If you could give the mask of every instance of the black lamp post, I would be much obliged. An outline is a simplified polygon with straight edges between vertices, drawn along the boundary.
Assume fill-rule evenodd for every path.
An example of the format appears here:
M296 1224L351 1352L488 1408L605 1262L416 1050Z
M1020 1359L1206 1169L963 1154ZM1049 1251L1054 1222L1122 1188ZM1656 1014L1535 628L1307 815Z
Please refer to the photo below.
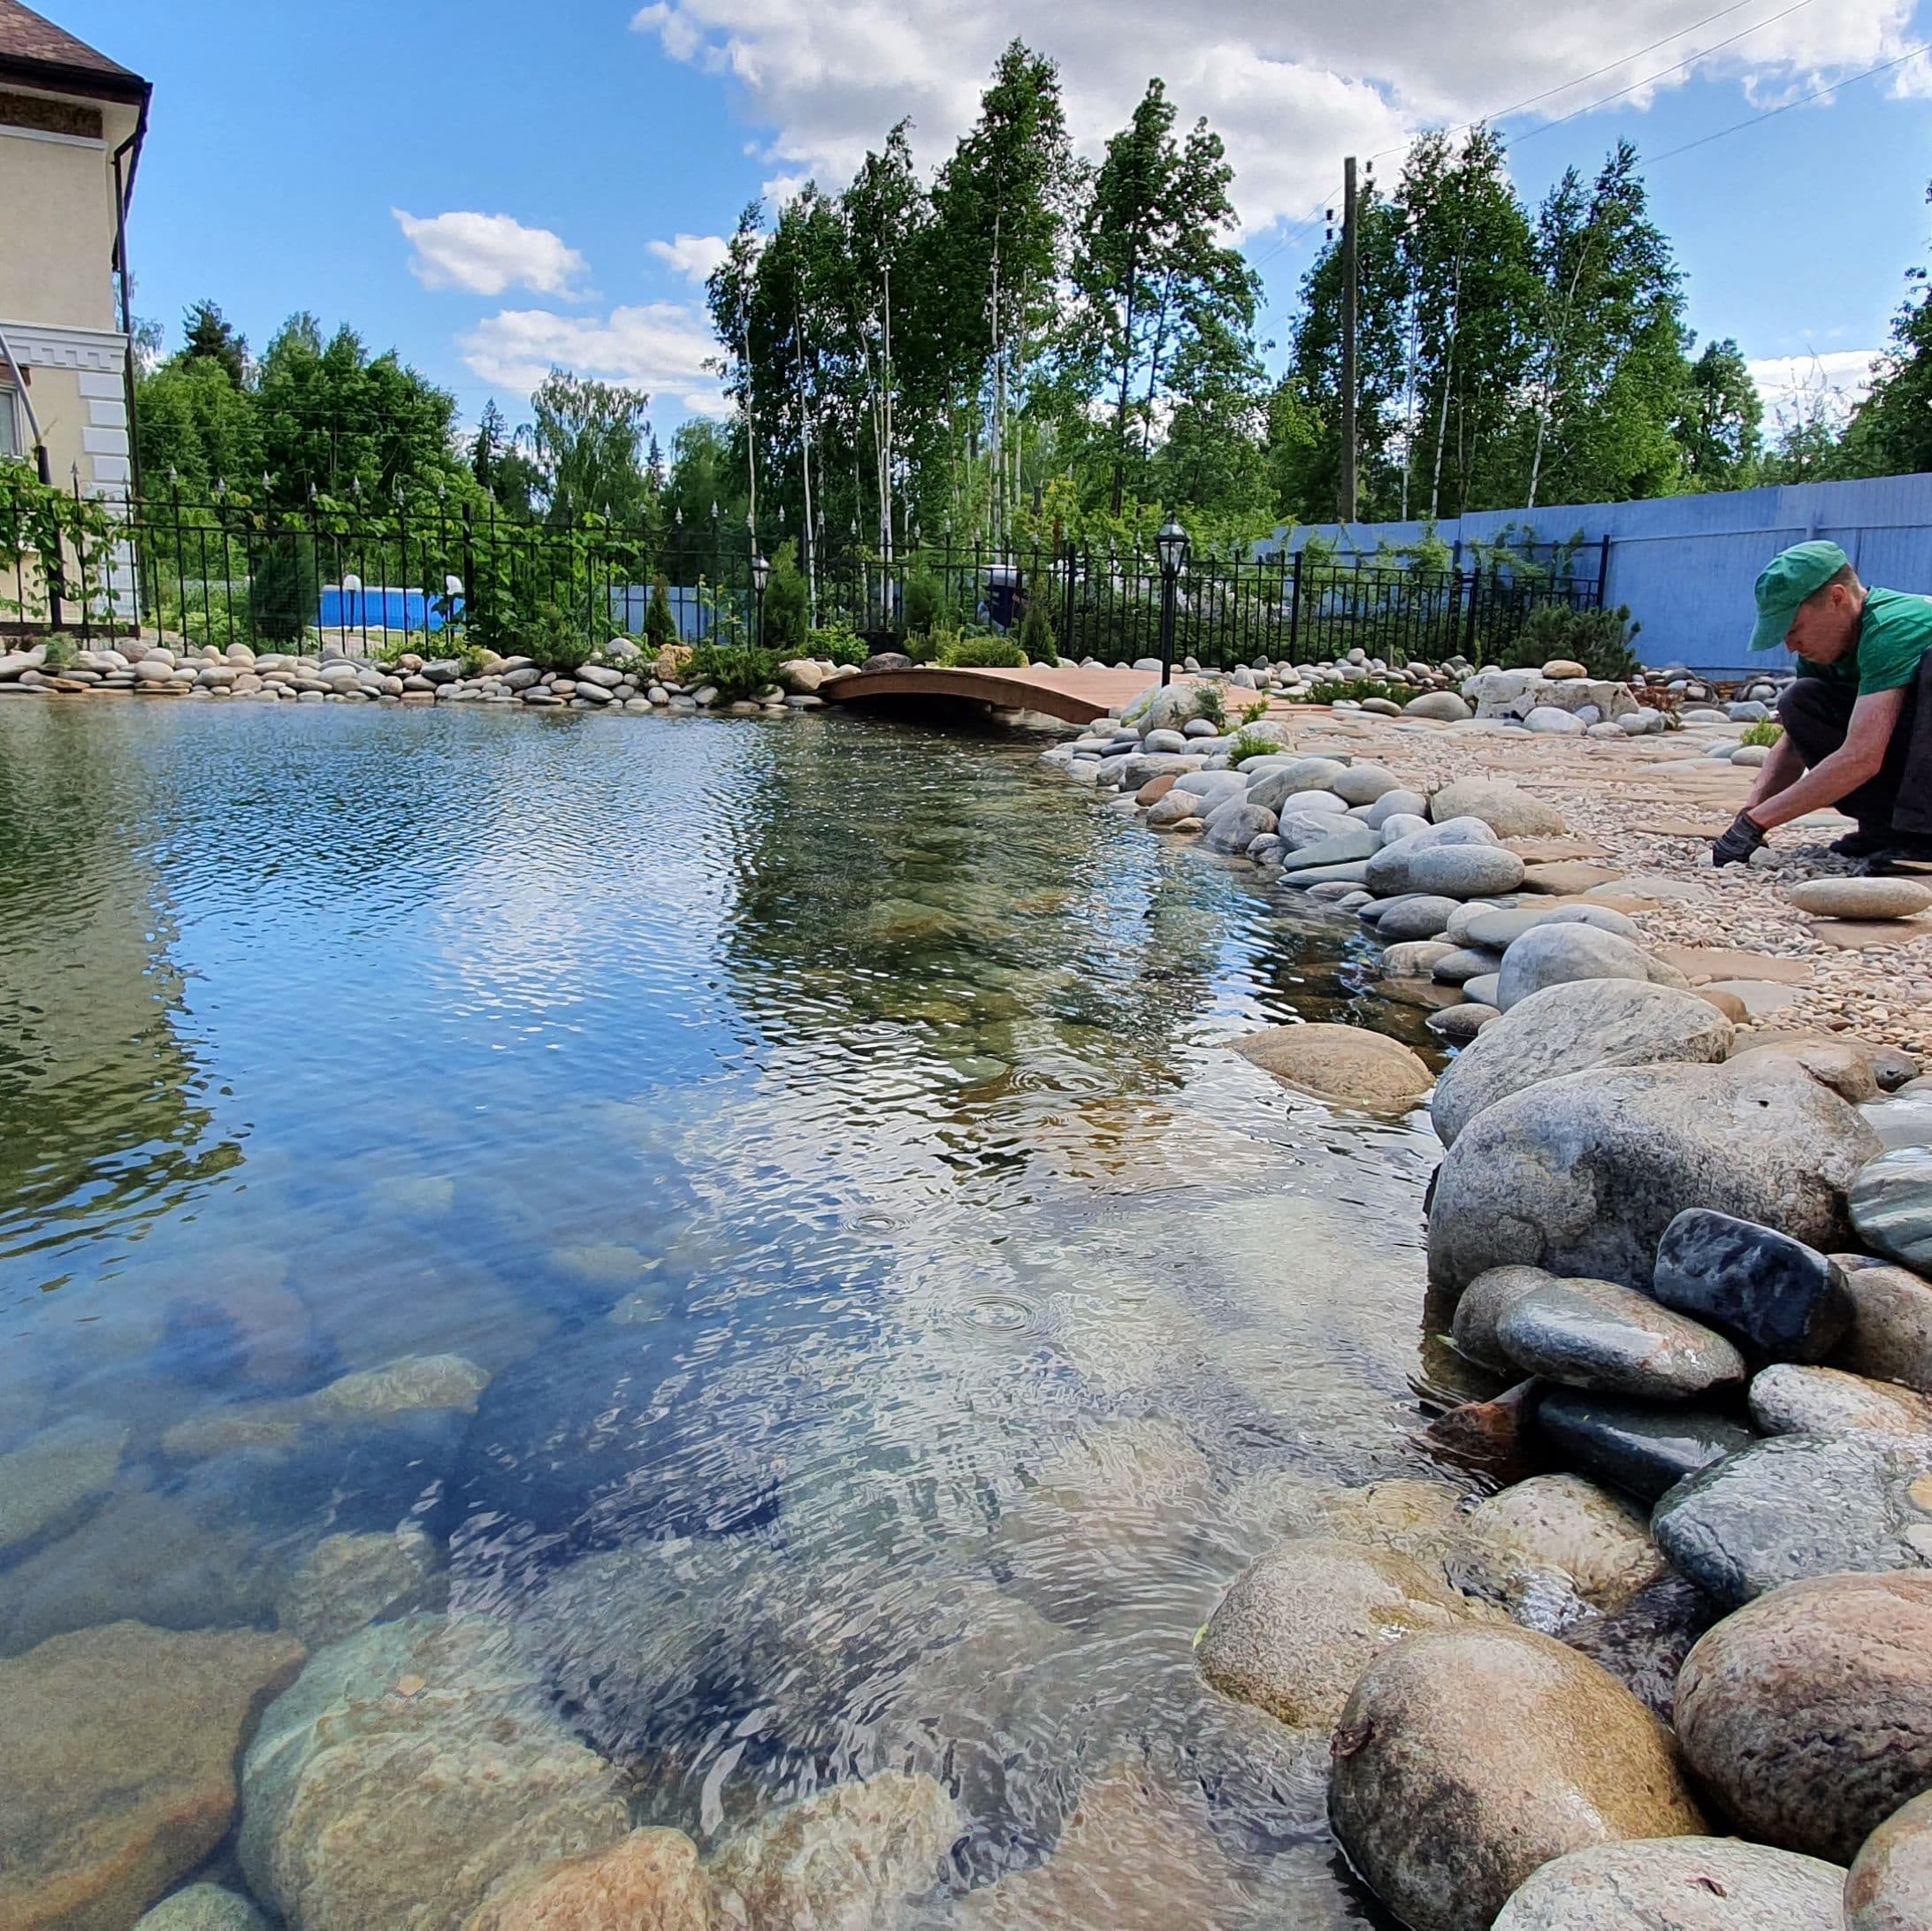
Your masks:
M755 629L752 642L754 647L763 647L762 614L764 599L770 576L770 562L761 553L754 552L750 566L756 602Z
M1189 560L1191 541L1176 519L1171 516L1157 535L1156 544L1162 579L1161 653L1162 668L1161 683L1165 687L1171 681L1174 645L1177 584Z

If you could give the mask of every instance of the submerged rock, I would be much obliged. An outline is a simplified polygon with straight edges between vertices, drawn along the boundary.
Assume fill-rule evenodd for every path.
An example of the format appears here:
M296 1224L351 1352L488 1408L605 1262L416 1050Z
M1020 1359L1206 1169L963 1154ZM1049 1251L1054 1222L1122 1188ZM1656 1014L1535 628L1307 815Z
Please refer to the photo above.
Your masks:
M305 1652L294 1638L250 1631L176 1633L125 1621L52 1638L16 1660L0 1663L0 1736L5 1738L4 1775L0 1775L0 1922L13 1931L111 1931L132 1923L176 1881L201 1863L228 1832L236 1807L234 1760L258 1712L296 1674Z
M1817 1362L1829 1355L1850 1326L1853 1307L1844 1271L1825 1254L1787 1234L1720 1212L1699 1207L1678 1215L1665 1231L1657 1251L1651 1292L1666 1306L1704 1321L1737 1341L1756 1361Z
M1497 1324L1496 1337L1501 1349L1524 1370L1561 1384L1597 1392L1664 1400L1689 1399L1745 1378L1745 1363L1736 1348L1716 1333L1631 1289L1609 1282L1575 1278L1555 1279L1514 1301Z
M54 1426L0 1459L0 1551L25 1541L60 1520L111 1485L130 1433L126 1425L80 1418Z
M1856 1111L1798 1069L1779 1063L1741 1070L1734 1064L1660 1065L1569 1075L1513 1094L1480 1112L1459 1135L1439 1172L1429 1222L1429 1276L1436 1286L1455 1291L1491 1267L1523 1263L1649 1288L1658 1243L1670 1222L1689 1207L1714 1208L1827 1250L1847 1245L1844 1193L1877 1141Z
M629 1833L629 1811L618 1774L572 1736L551 1710L538 1668L514 1630L485 1618L424 1615L373 1626L319 1652L265 1715L242 1767L243 1819L237 1854L254 1891L274 1904L294 1931L366 1931L370 1926L408 1925L418 1931L456 1931L500 1881L529 1866L605 1849Z
M1847 1864L1869 1836L1905 1801L1932 1785L1932 1576L1830 1576L1780 1588L1728 1617L1700 1639L1685 1663L1679 1683L1676 1722L1686 1757L1736 1821L1752 1836L1784 1848Z
M139 1920L133 1931L268 1931L267 1921L246 1897L212 1883L197 1883L169 1896Z
M1592 1477L1651 1504L1681 1480L1748 1447L1757 1439L1751 1430L1727 1416L1673 1401L1661 1402L1554 1387L1543 1393L1535 1407L1535 1431L1556 1457L1578 1468Z
M1666 1723L1672 1720L1677 1679L1686 1656L1702 1634L1717 1621L1722 1611L1707 1595L1680 1576L1667 1574L1607 1613L1574 1616L1565 1621L1559 1633L1565 1642L1602 1666Z
M1355 1868L1410 1931L1486 1931L1508 1897L1534 1870L1565 1852L1623 1838L1699 1834L1707 1828L1663 1725L1606 1672L1562 1643L1522 1629L1476 1627L1413 1637L1386 1652L1367 1668L1350 1696L1332 1739L1331 1821Z
M954 1804L942 1785L926 1774L882 1771L863 1781L834 1784L779 1810L728 1843L711 1866L714 1881L729 1904L736 1901L753 1931L789 1931L809 1925L818 1931L862 1931L889 1920L895 1909L934 1888L959 1824Z
M1324 1022L1271 1027L1236 1042L1234 1050L1289 1086L1326 1100L1377 1112L1406 1111L1432 1086L1432 1077L1422 1059L1401 1042L1360 1027Z
M374 1622L440 1605L434 1599L444 1592L433 1543L421 1530L411 1532L334 1535L318 1544L290 1580L276 1606L279 1626L294 1632L311 1651L338 1640Z
M543 1865L503 1884L464 1924L462 1931L711 1931L716 1919L713 1893L692 1840L673 1828L637 1829L604 1851Z
M318 1415L340 1416L397 1415L428 1410L475 1411L478 1397L491 1379L487 1372L460 1355L408 1355L378 1367L346 1375L312 1396L310 1405Z
M1667 1569L1643 1515L1621 1498L1573 1474L1533 1477L1486 1500L1472 1512L1449 1561L1451 1578L1478 1592L1521 1607L1554 1576L1585 1603L1600 1609L1614 1609L1662 1576Z
M1842 1894L1846 1873L1837 1865L1730 1838L1674 1837L1593 1846L1554 1859L1527 1879L1496 1919L1492 1931L1844 1931Z
M1476 1115L1513 1092L1593 1066L1619 1067L1669 1062L1715 1063L1728 1057L1735 1029L1715 1009L1693 995L1641 981L1589 981L1554 984L1520 999L1444 1072L1431 1103L1432 1121L1447 1147Z
M1851 1867L1844 1894L1846 1931L1922 1931L1932 1920L1932 1790L1903 1805L1867 1838Z
M1327 1728L1333 1723L1362 1670L1382 1649L1409 1635L1452 1626L1471 1614L1473 1607L1406 1556L1337 1540L1311 1538L1289 1541L1249 1567L1226 1594L1199 1640L1197 1653L1204 1675L1222 1693L1255 1705L1290 1726Z
M1916 1569L1932 1565L1932 1485L1915 1456L1884 1440L1789 1435L1768 1439L1679 1484L1661 1500L1653 1518L1653 1533L1674 1567L1727 1607L1736 1607L1784 1584L1826 1575Z

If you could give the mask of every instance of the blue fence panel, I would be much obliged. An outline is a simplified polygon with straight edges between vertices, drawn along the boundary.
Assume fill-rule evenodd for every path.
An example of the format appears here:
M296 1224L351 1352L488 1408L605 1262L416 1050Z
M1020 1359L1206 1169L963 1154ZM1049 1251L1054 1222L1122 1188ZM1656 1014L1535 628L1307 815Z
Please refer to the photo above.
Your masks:
M319 628L324 630L439 630L449 622L460 620L462 606L462 597L431 599L424 591L392 587L346 591L335 584L322 588L319 599ZM445 602L453 606L453 615L445 617Z
M1447 544L1580 540L1588 546L1610 538L1606 603L1628 606L1642 627L1637 645L1646 665L1680 663L1711 673L1766 668L1745 649L1753 619L1752 584L1765 563L1783 546L1823 536L1841 544L1866 583L1932 593L1932 474L1668 498L1611 505L1561 506L1475 513L1439 523L1433 533ZM1314 536L1360 553L1421 541L1430 526L1415 521L1401 523L1304 526L1279 532L1263 547L1299 549Z

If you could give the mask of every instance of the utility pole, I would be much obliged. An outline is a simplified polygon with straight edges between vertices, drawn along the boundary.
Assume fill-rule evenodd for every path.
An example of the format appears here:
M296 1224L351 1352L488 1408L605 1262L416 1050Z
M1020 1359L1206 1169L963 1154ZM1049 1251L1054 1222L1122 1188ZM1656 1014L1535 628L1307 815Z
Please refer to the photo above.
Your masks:
M1340 410L1340 512L1344 524L1355 521L1358 505L1357 433L1358 349L1358 253L1356 159L1351 156L1345 159L1344 199L1342 238L1342 357Z

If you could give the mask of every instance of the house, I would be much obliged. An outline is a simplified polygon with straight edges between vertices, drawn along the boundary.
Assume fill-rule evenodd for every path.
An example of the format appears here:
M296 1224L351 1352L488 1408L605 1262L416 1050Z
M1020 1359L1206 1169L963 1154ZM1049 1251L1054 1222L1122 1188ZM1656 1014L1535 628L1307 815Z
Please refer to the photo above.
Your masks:
M0 452L40 462L48 479L69 488L77 475L83 492L123 498L134 483L129 424L133 372L126 224L148 119L150 84L15 0L0 0Z

